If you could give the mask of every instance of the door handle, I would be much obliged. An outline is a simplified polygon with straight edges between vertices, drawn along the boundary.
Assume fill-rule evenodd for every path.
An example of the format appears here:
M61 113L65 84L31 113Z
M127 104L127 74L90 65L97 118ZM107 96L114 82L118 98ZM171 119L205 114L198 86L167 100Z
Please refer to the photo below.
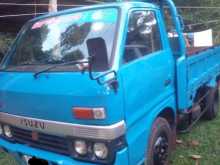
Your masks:
M164 83L164 87L165 85L166 87L170 85L172 81L171 79L166 79Z

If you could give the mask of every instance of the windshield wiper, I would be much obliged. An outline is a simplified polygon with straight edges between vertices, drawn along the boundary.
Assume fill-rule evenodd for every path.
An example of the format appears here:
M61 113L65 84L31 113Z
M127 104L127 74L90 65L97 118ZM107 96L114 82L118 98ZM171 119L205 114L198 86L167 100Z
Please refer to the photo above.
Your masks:
M70 65L83 64L88 64L91 62L88 60L75 60L71 61L58 64L51 66L48 67L39 71L34 73L34 77L37 78L38 78L38 76L42 73L49 71L56 68L60 66Z

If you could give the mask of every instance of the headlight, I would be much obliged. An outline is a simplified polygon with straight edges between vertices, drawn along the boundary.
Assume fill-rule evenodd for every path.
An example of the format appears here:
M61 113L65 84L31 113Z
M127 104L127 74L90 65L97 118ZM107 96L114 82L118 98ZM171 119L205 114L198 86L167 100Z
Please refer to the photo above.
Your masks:
M4 125L3 128L5 136L9 138L12 138L12 134L10 126L6 125Z
M85 141L81 140L76 140L74 143L74 148L77 153L77 154L82 155L86 155L88 151L87 145Z
M126 142L124 136L120 137L111 141L107 141L101 140L100 141L92 139L77 139L79 138L74 139L70 139L73 146L71 156L75 159L82 161L90 162L96 164L101 164L105 165L114 164L115 157L117 152L121 150L122 148L126 147Z
M97 158L100 159L106 159L108 155L108 150L107 146L103 143L95 143L94 146L94 152Z

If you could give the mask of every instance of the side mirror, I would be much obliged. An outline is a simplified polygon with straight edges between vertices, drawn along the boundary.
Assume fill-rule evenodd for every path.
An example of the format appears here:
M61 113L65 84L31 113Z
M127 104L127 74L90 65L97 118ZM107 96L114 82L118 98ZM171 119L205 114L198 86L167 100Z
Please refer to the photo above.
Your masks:
M107 51L106 44L104 40L105 39L99 38L93 38L88 40L87 39L87 44L89 56L91 57L91 67L92 71L104 71L109 69L109 63Z

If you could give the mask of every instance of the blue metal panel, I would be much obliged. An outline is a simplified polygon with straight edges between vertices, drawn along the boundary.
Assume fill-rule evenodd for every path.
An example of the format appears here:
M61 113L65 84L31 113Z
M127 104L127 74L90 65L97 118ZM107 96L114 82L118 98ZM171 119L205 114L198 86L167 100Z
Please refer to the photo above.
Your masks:
M124 118L123 108L122 93L120 87L117 94L115 93L107 87L98 85L96 81L90 80L87 73L83 74L74 72L48 73L43 74L37 79L33 78L33 73L28 73L2 72L0 75L0 102L4 105L0 107L0 111L21 116L31 117L35 118L65 122L74 123L84 124L103 125L108 125L113 124L120 121ZM80 107L105 107L107 112L107 119L103 120L78 120L74 118L72 111L73 106ZM117 110L117 113L114 111Z
M176 101L175 96L171 94L171 95L166 97L166 99L162 99L160 103L159 102L157 106L151 108L145 107L142 109L142 113L136 114L139 116L138 121L139 122L135 122L128 128L127 133L127 137L129 149L129 157L130 163L135 165L144 158L147 151L148 143L149 137L150 139L152 125L155 120L164 108L169 108L173 110L174 116L176 113ZM138 109L134 109L135 112Z
M176 83L177 97L178 109L179 111L183 111L188 108L187 103L187 81L186 76L187 78L186 61L186 57L184 56L181 57L176 60Z
M122 83L124 89L125 111L125 118L128 130L127 131L127 137L129 149L129 156L130 164L134 165L139 163L143 158L146 152L147 144L147 139L151 133L151 126L154 121L156 117L161 111L167 107L171 107L175 112L176 108L174 84L175 82L174 77L174 58L168 46L168 40L164 39L166 40L162 40L163 44L163 50L145 56L139 59L133 61L127 64L122 64L123 58L123 54L121 54L121 66L119 70L119 75L122 80L121 85ZM135 10L154 10L157 14L157 18L162 36L162 39L166 38L164 30L165 30L164 25L158 10L151 8L138 8ZM171 82L167 87L165 84L166 80L170 80ZM124 30L124 35L126 38L127 27L126 25L126 30ZM121 41L125 41L125 38L124 39ZM136 9L134 8L132 11Z
M191 96L195 96L196 90L203 85L210 86L215 86L216 84L216 78L219 74L220 76L220 62L219 64L220 58L220 47L214 47L216 48L211 48L208 50L200 53L191 57L187 58L187 70L188 88L187 92L188 96L187 95L188 101L188 106L191 106L192 104L193 99L194 98L190 99Z

